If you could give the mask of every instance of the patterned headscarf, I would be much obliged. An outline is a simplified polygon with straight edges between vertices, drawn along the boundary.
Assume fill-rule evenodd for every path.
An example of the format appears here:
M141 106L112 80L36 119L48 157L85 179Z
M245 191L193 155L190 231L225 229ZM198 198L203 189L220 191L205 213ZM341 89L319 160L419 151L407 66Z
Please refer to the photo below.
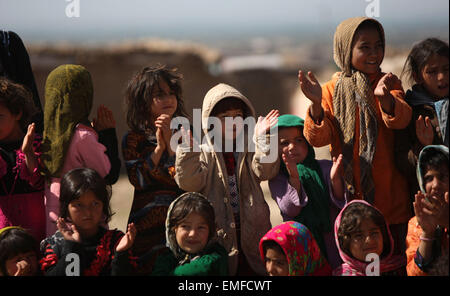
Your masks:
M263 248L263 242L270 240L275 241L282 249L286 255L289 267L289 276L301 276L305 275L314 276L326 276L331 275L331 268L324 257L321 253L319 248L311 233L305 225L292 221L288 221L278 225L273 228L260 240L259 247L261 257L264 262L265 256Z
M43 153L41 157L44 165L43 173L48 177L58 177L64 163L66 153L77 124L82 123L89 126L90 124L88 119L93 103L93 86L90 73L82 66L78 65L61 65L52 71L47 78L45 90L44 129L42 149Z
M338 128L341 132L342 153L344 158L345 171L344 176L347 186L351 190L354 186L352 165L353 157L353 144L355 128L355 114L357 107L359 111L359 155L361 171L361 185L365 200L372 203L374 200L375 189L372 177L371 168L373 158L375 151L375 145L378 133L377 129L376 104L370 81L366 74L352 68L352 62L351 64L353 39L358 28L363 22L372 22L377 25L380 33L380 37L383 43L383 51L384 53L385 41L383 26L376 20L365 17L357 17L348 19L339 24L334 35L334 58L335 62L342 71L338 80L335 86L333 104L334 116L337 120Z

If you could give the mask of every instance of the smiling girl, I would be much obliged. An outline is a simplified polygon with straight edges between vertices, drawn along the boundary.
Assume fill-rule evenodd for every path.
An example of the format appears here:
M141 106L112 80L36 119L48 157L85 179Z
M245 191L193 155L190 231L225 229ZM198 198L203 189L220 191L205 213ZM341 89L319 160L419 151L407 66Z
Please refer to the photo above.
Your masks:
M170 250L159 256L156 262L152 275L174 275L178 276L209 275L224 276L228 275L228 256L226 250L216 240L216 232L215 215L214 210L210 202L200 193L188 192L177 198L171 205L168 212L166 223L166 238Z

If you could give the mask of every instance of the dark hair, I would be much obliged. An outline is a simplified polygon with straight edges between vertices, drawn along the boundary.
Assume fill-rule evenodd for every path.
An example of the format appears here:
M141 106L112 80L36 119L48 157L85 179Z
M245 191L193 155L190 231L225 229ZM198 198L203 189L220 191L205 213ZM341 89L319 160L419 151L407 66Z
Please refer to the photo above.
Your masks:
M207 223L209 227L209 233L208 240L212 238L215 234L216 229L215 218L215 214L214 209L209 201L202 194L195 192L188 192L181 195L172 209L170 213L169 222L168 229L169 227L169 233L174 234L174 228L178 226L189 214L193 213L197 213L203 217Z
M159 84L161 80L166 82L169 87L176 97L177 101L177 108L173 116L174 117L179 116L188 117L184 107L184 103L182 99L182 90L181 85L182 75L178 73L176 68L169 68L164 65L158 65L154 67L146 67L134 75L128 84L125 95L125 102L127 110L127 125L134 131L143 131L147 129L154 130L154 126L153 122L148 122L149 114L153 98L152 95L153 91L159 89Z
M264 256L266 256L267 250L268 249L274 249L280 253L284 254L286 256L285 252L284 251L280 245L273 240L265 240L262 244L262 245Z
M402 71L401 78L406 77L407 81L413 84L419 76L430 57L435 54L445 57L449 58L449 48L448 44L441 40L436 38L429 38L415 44L412 49L407 58Z
M0 234L0 274L7 275L6 265L6 261L20 254L26 253L32 251L38 254L38 243L33 236L24 229L16 228L12 228L6 230Z
M33 101L31 92L22 85L11 81L5 78L0 78L0 104L6 107L12 114L17 115L22 113L19 123L22 130L26 131L32 117L37 111Z
M88 191L91 191L96 197L99 200L103 203L103 213L105 216L105 223L109 222L113 214L110 207L111 189L104 179L94 170L89 168L76 168L66 173L61 180L60 195L59 201L60 203L60 218L70 218L68 207L71 202L79 198Z
M222 99L215 105L211 111L210 116L216 116L229 110L239 109L243 111L244 119L251 114L248 113L250 113L247 106L246 105L241 99L233 97L227 97Z
M442 167L446 167L448 172L449 164L449 157L445 154L440 151L441 150L428 148L422 152L420 159L420 170L424 176L429 169L434 169L438 171L442 169Z
M381 257L388 255L392 246L391 247L386 223L384 217L379 211L372 207L360 202L349 204L349 206L343 211L341 218L341 222L338 229L338 238L340 247L348 256L354 257L350 251L351 235L360 229L362 222L370 219L374 224L380 228L383 238L383 250Z

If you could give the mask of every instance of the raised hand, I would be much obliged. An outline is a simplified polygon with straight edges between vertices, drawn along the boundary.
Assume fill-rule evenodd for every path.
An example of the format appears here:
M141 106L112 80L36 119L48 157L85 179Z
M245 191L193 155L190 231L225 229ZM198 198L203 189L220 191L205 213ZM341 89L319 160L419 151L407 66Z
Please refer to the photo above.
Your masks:
M333 164L330 173L330 178L331 180L335 180L339 179L343 176L344 172L343 165L343 156L344 155L340 154L339 155L337 158L335 157L332 158Z
M57 221L57 227L60 232L63 236L65 240L72 241L80 243L81 241L81 236L77 229L76 230L76 226L72 224L72 225L67 224L65 220L62 218L58 218Z
M415 202L413 202L414 211L417 219L417 221L420 226L427 235L434 235L434 232L438 224L436 217L436 213L434 211L434 207L427 199L428 196L424 195L420 190L415 196Z
M111 128L115 128L116 124L112 111L103 105L100 105L97 110L97 118L94 118L92 124L93 128L97 131L100 131L105 130Z
M423 146L431 145L433 142L434 134L433 127L431 123L431 121L427 115L424 120L421 114L416 121L415 123L416 131L416 135L418 139Z
M277 124L279 115L279 110L272 109L265 117L260 116L257 123L255 127L255 131L254 131L256 136L260 136L264 135L273 127Z
M387 73L380 79L374 91L374 95L380 97L385 97L390 95L390 91L394 89L394 85L399 81L398 77L392 73Z
M23 140L22 147L21 146L22 151L25 155L25 161L29 172L33 172L34 170L37 166L37 160L34 154L33 147L33 141L35 137L35 123L33 123L28 126L28 128L27 132Z
M34 155L33 146L33 141L35 137L35 123L30 123L32 124L28 125L28 129L26 134L23 140L22 147L22 152L27 155Z
M313 104L317 104L319 106L321 105L322 97L322 89L319 82L311 71L307 72L307 76L300 70L298 75L298 79L300 84L301 89L307 98L312 101Z
M172 133L170 127L171 117L166 114L162 114L156 119L155 123L155 127L160 130L162 138L162 139L165 143L165 149L168 151L169 155L175 154L174 153L170 146L170 139L172 135Z
M283 162L284 162L289 175L289 180L288 180L291 186L295 188L299 193L301 189L301 184L297 168L297 164L294 158L295 157L293 157L286 153L282 153L281 155Z
M429 200L433 206L433 213L435 216L437 224L445 228L448 228L449 222L449 194L450 193L446 192L443 197L439 197L433 196L429 197Z
M127 250L131 248L134 242L137 232L136 228L134 224L135 223L129 223L128 226L126 234L122 237L119 243L116 248L116 252L122 252Z

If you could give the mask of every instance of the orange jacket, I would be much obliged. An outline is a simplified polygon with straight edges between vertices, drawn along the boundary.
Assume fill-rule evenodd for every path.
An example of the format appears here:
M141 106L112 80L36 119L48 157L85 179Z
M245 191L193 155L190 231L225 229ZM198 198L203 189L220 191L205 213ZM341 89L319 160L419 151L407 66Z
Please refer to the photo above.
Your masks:
M410 107L404 100L404 92L399 82L391 92L395 99L394 116L391 116L383 112L379 101L376 96L377 111L378 133L376 144L376 149L372 164L372 174L375 186L375 195L374 206L380 210L384 216L388 224L394 224L407 223L412 216L409 195L409 190L407 181L403 175L401 175L395 165L394 158L394 133L393 129L403 129L409 124L412 112ZM330 150L332 156L338 156L341 152L341 145L339 135L333 113L333 101L334 88L339 76L335 74L331 81L327 82L322 88L322 106L324 110L324 119L318 124L314 122L308 109L305 121L304 135L310 144L316 147L320 147L326 145L331 145ZM355 133L353 155L353 169L355 188L355 198L362 198L360 182L360 167L358 154L359 140L359 109L355 115ZM371 82L373 91L384 74L380 72L369 77Z
M415 216L408 222L408 232L406 240L406 244L407 250L406 249L407 261L407 272L408 276L425 276L429 274L420 269L414 261L415 255L419 246L420 242L420 237L423 231L417 222L417 218ZM442 250L448 250L449 244L448 235L446 240L444 235L441 242L441 246Z

